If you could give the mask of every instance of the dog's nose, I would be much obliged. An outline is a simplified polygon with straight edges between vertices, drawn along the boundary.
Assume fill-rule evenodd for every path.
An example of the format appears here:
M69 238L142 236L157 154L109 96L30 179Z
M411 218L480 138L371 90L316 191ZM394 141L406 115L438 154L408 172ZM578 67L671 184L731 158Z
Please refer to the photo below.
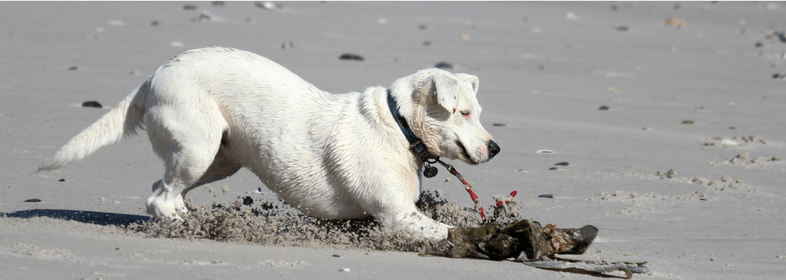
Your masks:
M492 140L490 140L487 145L487 146L489 153L489 159L493 158L494 156L500 152L500 147Z

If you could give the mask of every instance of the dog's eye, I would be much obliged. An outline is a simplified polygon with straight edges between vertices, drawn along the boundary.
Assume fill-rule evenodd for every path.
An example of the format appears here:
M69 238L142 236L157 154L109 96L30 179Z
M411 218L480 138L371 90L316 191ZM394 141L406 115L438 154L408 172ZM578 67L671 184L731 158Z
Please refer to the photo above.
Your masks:
M469 111L462 111L460 112L465 119L469 119L471 118L470 113Z

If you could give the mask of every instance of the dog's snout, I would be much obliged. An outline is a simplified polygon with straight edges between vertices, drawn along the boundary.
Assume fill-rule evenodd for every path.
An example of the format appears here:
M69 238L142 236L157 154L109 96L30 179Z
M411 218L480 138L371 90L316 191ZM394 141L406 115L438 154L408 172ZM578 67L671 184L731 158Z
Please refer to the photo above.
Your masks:
M500 148L497 144L497 143L492 140L490 140L489 142L488 140L487 146L489 153L489 159L493 158L494 156L500 152Z

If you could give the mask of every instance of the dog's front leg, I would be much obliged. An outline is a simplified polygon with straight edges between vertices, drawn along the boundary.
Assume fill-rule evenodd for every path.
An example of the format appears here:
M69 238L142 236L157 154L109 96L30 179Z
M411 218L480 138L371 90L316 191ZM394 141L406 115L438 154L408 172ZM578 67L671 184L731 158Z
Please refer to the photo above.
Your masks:
M417 236L430 239L443 240L447 238L448 232L450 226L446 224L436 221L424 215L415 208L413 203L412 207L408 207L407 211L398 211L395 213L380 215L382 217L375 217L381 222L383 226L395 230L403 230Z

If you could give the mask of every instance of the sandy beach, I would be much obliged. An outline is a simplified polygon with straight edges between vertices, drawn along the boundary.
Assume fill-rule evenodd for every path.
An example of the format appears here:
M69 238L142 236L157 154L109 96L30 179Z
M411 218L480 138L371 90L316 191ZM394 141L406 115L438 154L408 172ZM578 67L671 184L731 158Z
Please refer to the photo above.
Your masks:
M596 279L589 275L541 270L518 262L422 257L415 252L312 245L264 244L193 238L166 238L122 229L127 225L149 220L143 208L152 183L161 178L163 169L144 132L102 149L86 159L53 172L36 172L38 166L71 138L107 112L167 60L187 50L208 46L231 47L257 53L282 65L314 85L331 93L360 92L371 86L388 86L396 79L439 64L451 66L449 71L474 74L480 78L479 102L483 107L482 123L503 150L489 163L474 166L450 161L474 187L484 204L494 203L492 196L518 191L516 209L527 218L564 227L597 226L601 232L588 252L574 259L646 262L650 273L634 275L634 279L781 279L786 273L786 109L786 3L777 2L272 2L0 2L0 153L2 157L0 172L0 279ZM258 202L277 199L250 171L242 170L232 177L189 192L191 204L229 204L248 195ZM472 204L461 184L441 167L438 177L423 180L423 190L442 192L443 198L471 208ZM363 57L362 61L338 59L346 53ZM84 101L97 101L103 108L82 107Z

